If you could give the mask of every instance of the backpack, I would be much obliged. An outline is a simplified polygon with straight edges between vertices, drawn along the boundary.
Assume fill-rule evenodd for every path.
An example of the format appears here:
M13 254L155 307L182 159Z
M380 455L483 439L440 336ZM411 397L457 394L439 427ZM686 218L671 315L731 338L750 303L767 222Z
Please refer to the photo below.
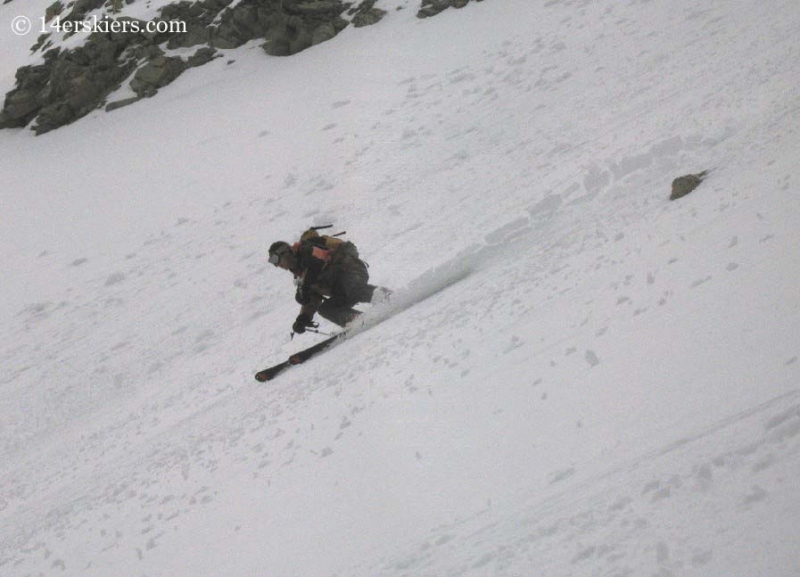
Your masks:
M358 250L354 243L342 239L337 237L345 235L346 231L340 232L333 235L320 235L317 231L323 229L330 228L334 225L326 225L308 228L300 237L300 244L308 243L328 251L332 261L344 257L349 257L359 259L359 255Z

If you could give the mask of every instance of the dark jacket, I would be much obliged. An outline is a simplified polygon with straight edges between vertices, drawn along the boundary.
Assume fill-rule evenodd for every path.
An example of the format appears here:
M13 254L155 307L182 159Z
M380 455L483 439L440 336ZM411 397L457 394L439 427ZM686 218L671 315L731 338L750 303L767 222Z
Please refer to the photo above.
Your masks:
M374 287L368 284L369 276L366 264L358 258L356 246L349 242L342 243L335 250L329 249L321 239L310 239L293 245L293 250L296 257L296 265L292 272L299 281L296 299L303 307L302 313L313 315L323 302L323 297L328 297L331 306L351 306L357 302L367 302Z

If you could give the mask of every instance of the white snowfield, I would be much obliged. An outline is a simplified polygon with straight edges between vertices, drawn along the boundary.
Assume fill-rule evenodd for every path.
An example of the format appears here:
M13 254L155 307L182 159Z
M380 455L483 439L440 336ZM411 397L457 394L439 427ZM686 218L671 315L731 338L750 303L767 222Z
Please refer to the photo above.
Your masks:
M111 113L99 112L38 138L29 130L0 131L0 576L95 577L497 577L608 576L797 577L800 571L800 6L796 0L488 0L417 21L417 0L379 0L385 19L284 60L267 56L255 42L187 73L154 97ZM372 279L407 299L464 276L446 289L264 385L253 374L322 337L288 337L297 309L290 275L267 264L267 247L277 239L294 240L306 227L330 223L347 232L371 266ZM17 0L0 6L0 93L13 88L15 67L37 61L27 51L36 38L12 35L9 22L20 13L39 15L52 0ZM709 169L710 174L694 194L668 202L673 178ZM138 1L125 9L140 16L164 3Z

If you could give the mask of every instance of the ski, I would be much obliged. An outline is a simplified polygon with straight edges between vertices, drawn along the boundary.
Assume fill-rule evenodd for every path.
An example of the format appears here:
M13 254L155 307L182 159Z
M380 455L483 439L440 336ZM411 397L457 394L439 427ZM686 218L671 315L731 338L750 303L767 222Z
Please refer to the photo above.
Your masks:
M261 371L255 374L255 379L262 383L273 379L286 369L294 365L301 364L316 354L329 348L338 341L348 336L354 336L379 324L421 302L443 291L467 277L470 273L469 269L456 269L453 273L446 275L437 275L435 270L429 277L424 277L418 281L418 286L405 295L399 294L394 295L389 306L383 310L365 315L359 311L355 311L359 317L359 321L350 324L342 331L308 348L295 353L283 362Z
M260 382L265 382L273 379L284 370L293 366L304 362L316 354L328 348L337 341L345 337L347 331L343 331L324 340L310 347L293 354L287 360L283 362L261 371L255 374L255 379Z

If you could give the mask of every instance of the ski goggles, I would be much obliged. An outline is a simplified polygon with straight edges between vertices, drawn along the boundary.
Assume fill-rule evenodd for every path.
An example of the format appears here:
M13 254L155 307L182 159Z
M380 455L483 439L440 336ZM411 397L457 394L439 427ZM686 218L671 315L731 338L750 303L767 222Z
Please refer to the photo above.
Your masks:
M283 248L276 251L277 252L270 253L269 257L268 262L274 265L274 266L278 266L283 255L292 250L288 248Z

